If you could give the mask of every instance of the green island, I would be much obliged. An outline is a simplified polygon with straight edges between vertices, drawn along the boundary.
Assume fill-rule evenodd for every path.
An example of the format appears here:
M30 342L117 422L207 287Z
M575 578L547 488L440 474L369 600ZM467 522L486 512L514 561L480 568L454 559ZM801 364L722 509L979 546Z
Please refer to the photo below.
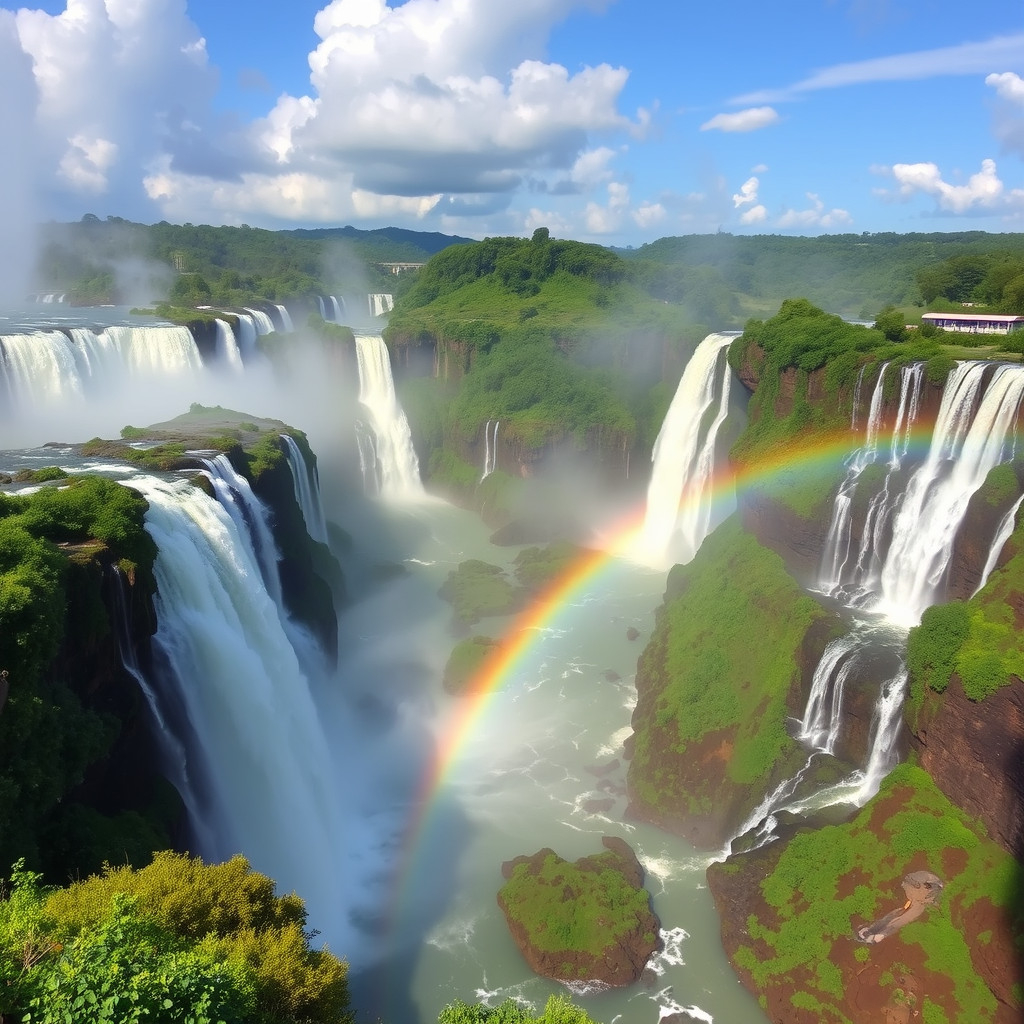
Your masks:
M507 862L501 868L506 881L496 896L516 942L533 971L555 980L599 982L612 987L630 984L638 979L652 953L660 947L659 923L650 906L650 897L643 885L643 871L628 844L615 837L603 837L604 852L569 863L548 848Z

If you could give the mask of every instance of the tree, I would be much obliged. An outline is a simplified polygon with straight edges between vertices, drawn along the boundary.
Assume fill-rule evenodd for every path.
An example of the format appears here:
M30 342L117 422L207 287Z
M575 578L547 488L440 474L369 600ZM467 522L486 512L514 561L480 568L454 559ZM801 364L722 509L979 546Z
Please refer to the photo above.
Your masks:
M903 312L890 305L879 312L874 323L874 328L882 332L888 341L900 343L906 340L908 334Z

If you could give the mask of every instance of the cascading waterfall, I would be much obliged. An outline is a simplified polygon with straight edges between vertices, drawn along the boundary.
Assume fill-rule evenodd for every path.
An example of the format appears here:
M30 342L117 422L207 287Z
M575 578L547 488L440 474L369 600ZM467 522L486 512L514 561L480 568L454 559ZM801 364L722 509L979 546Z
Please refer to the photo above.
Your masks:
M211 861L223 860L243 849L256 868L273 876L283 891L296 890L326 917L317 926L329 930L336 949L353 949L345 920L331 911L343 905L337 860L345 842L344 818L335 791L337 779L329 743L299 659L283 627L283 611L261 584L260 560L248 530L218 502L187 482L144 477L130 481L148 500L147 529L159 548L155 566L158 629L153 639L159 669L152 690L156 713L170 726L167 738L188 754L173 780L188 807L199 853Z
M264 586L278 608L283 606L281 590L278 549L268 522L266 509L253 492L248 480L236 472L226 455L221 454L212 459L203 460L217 499L233 520L238 530L248 538Z
M990 470L1012 456L1014 430L1024 389L1024 366L999 364L986 382L991 366L981 362L958 363L948 378L927 458L911 477L893 521L893 536L883 561L875 610L909 625L917 624L923 611L940 598L939 588L945 578L957 533L971 497L981 486Z
M217 331L216 340L216 353L220 362L235 372L243 372L244 368L240 347L231 326L228 322L218 318L215 322Z
M481 478L481 482L489 476L495 470L497 447L497 437L500 420L493 420L493 431L491 425L492 421L488 420L484 428L485 452L483 471Z
M715 456L719 430L728 416L731 374L725 354L736 335L712 334L702 341L687 364L654 446L652 457L653 467L648 491L645 518L634 548L634 558L659 567L692 559L706 535L735 509L735 499L723 496L723 489L715 484Z
M293 479L296 499L302 512L307 531L312 539L327 545L328 541L325 518L320 497L320 491L315 469L311 472L296 441L289 434L281 434L281 438L285 445L287 456Z
M286 307L280 304L274 304L281 321L281 331L288 333L293 332L294 329L290 315Z
M385 315L393 309L393 295L389 293L370 293L368 297L369 303L369 311L371 316L378 317Z
M425 494L420 478L418 461L413 445L408 422L395 394L389 353L381 335L355 334L359 375L359 400L369 415L369 425L374 435L374 460L379 494L384 497L403 499L422 498Z
M272 319L265 311L253 308L245 307L247 312L252 318L258 335L263 335L273 333L276 329Z
M336 323L344 323L345 306L344 298L339 299L333 295L329 297L333 307L333 318Z
M871 798L896 760L908 674L903 657L907 629L919 622L924 610L943 597L941 590L950 562L954 542L972 496L980 488L991 469L1016 455L1015 431L1024 390L1024 366L961 361L947 379L927 454L899 492L893 479L909 453L911 430L917 417L924 372L921 363L903 367L900 398L890 440L886 475L868 506L857 564L848 567L851 529L850 500L863 470L878 458L884 366L874 389L863 445L852 455L836 498L822 564L819 589L845 602L852 609L868 610L874 618L827 645L813 679L798 737L812 750L807 764L818 754L832 754L839 735L844 684L861 653L880 643L881 632L887 630L900 660L896 671L883 680L875 706L866 765L838 783L800 799L794 798L807 767L767 796L737 835L752 831L755 843L771 840L775 814L781 810L802 813L836 804L861 806ZM979 587L984 586L1013 527L1023 494L1004 516L991 543Z
M972 595L977 594L986 584L990 575L995 568L1004 546L1015 528L1017 514L1024 499L1024 495L1021 495L1002 518L989 551L979 582Z
M0 370L3 374L3 383L15 406L26 408L96 393L103 389L115 389L126 380L144 377L187 377L202 371L203 361L195 341L187 328L178 326L111 326L97 332L84 328L71 328L67 334L61 331L42 331L0 336Z

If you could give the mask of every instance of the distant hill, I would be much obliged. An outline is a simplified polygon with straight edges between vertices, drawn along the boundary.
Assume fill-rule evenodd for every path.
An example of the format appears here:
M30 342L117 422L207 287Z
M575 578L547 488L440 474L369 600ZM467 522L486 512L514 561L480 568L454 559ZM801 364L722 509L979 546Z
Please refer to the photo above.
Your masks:
M651 281L653 290L671 302L696 288L708 294L718 291L735 297L745 315L773 313L787 297L800 296L829 311L851 316L872 316L886 305L908 306L922 301L916 275L923 270L959 256L990 254L1024 256L1024 234L974 232L830 234L813 237L770 235L737 236L726 233L664 237L634 249L615 249L620 256L645 267L644 276Z

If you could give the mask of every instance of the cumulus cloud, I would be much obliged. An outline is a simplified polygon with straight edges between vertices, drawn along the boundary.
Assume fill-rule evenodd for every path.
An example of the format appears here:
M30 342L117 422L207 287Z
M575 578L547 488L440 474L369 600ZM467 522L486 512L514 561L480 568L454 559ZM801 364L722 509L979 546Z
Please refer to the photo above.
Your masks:
M1012 72L989 74L985 80L986 84L995 89L998 99L994 116L994 133L1005 149L1024 156L1024 79Z
M759 106L732 113L719 113L700 126L700 131L717 130L728 132L747 132L757 130L771 125L779 121L779 114L770 106Z
M852 219L848 211L837 207L826 211L824 203L817 194L809 192L805 194L812 205L802 210L788 209L777 219L776 226L783 228L807 228L816 227L827 228L843 226L851 223Z
M309 57L309 89L304 94L279 96L263 116L247 124L213 112L218 73L209 62L205 39L187 16L185 0L68 0L61 14L25 9L9 17L18 49L30 59L36 132L53 191L72 197L118 194L118 213L231 223L269 223L282 218L316 222L397 213L410 217L508 204L479 196L508 196L539 181L550 191L561 180L580 193L608 186L614 176L608 165L616 150L602 143L616 136L644 135L651 112L640 109L631 119L617 109L628 70L603 64L572 70L540 58L552 28L574 10L602 11L612 0L520 0L510 5L479 0L353 0L330 0L313 21L319 42Z
M767 220L768 214L766 207L760 203L742 212L739 218L741 224L748 225L762 222Z
M898 184L897 192L881 191L882 197L908 199L919 194L929 195L935 198L939 209L955 214L981 210L993 210L1005 206L1007 201L1016 202L1019 191L1007 192L998 176L995 161L991 159L984 159L980 171L970 176L964 184L953 184L944 180L938 166L933 162L901 163L881 169L892 176Z
M993 67L1019 65L1024 44L1024 32L1011 35L995 37L989 40L840 64L817 71L806 78L783 88L762 90L734 97L735 104L760 104L787 101L809 92L875 82L922 80L935 77L977 74L987 74Z
M739 192L732 197L734 205L737 208L749 204L758 202L759 180L757 176L751 176L740 188Z

